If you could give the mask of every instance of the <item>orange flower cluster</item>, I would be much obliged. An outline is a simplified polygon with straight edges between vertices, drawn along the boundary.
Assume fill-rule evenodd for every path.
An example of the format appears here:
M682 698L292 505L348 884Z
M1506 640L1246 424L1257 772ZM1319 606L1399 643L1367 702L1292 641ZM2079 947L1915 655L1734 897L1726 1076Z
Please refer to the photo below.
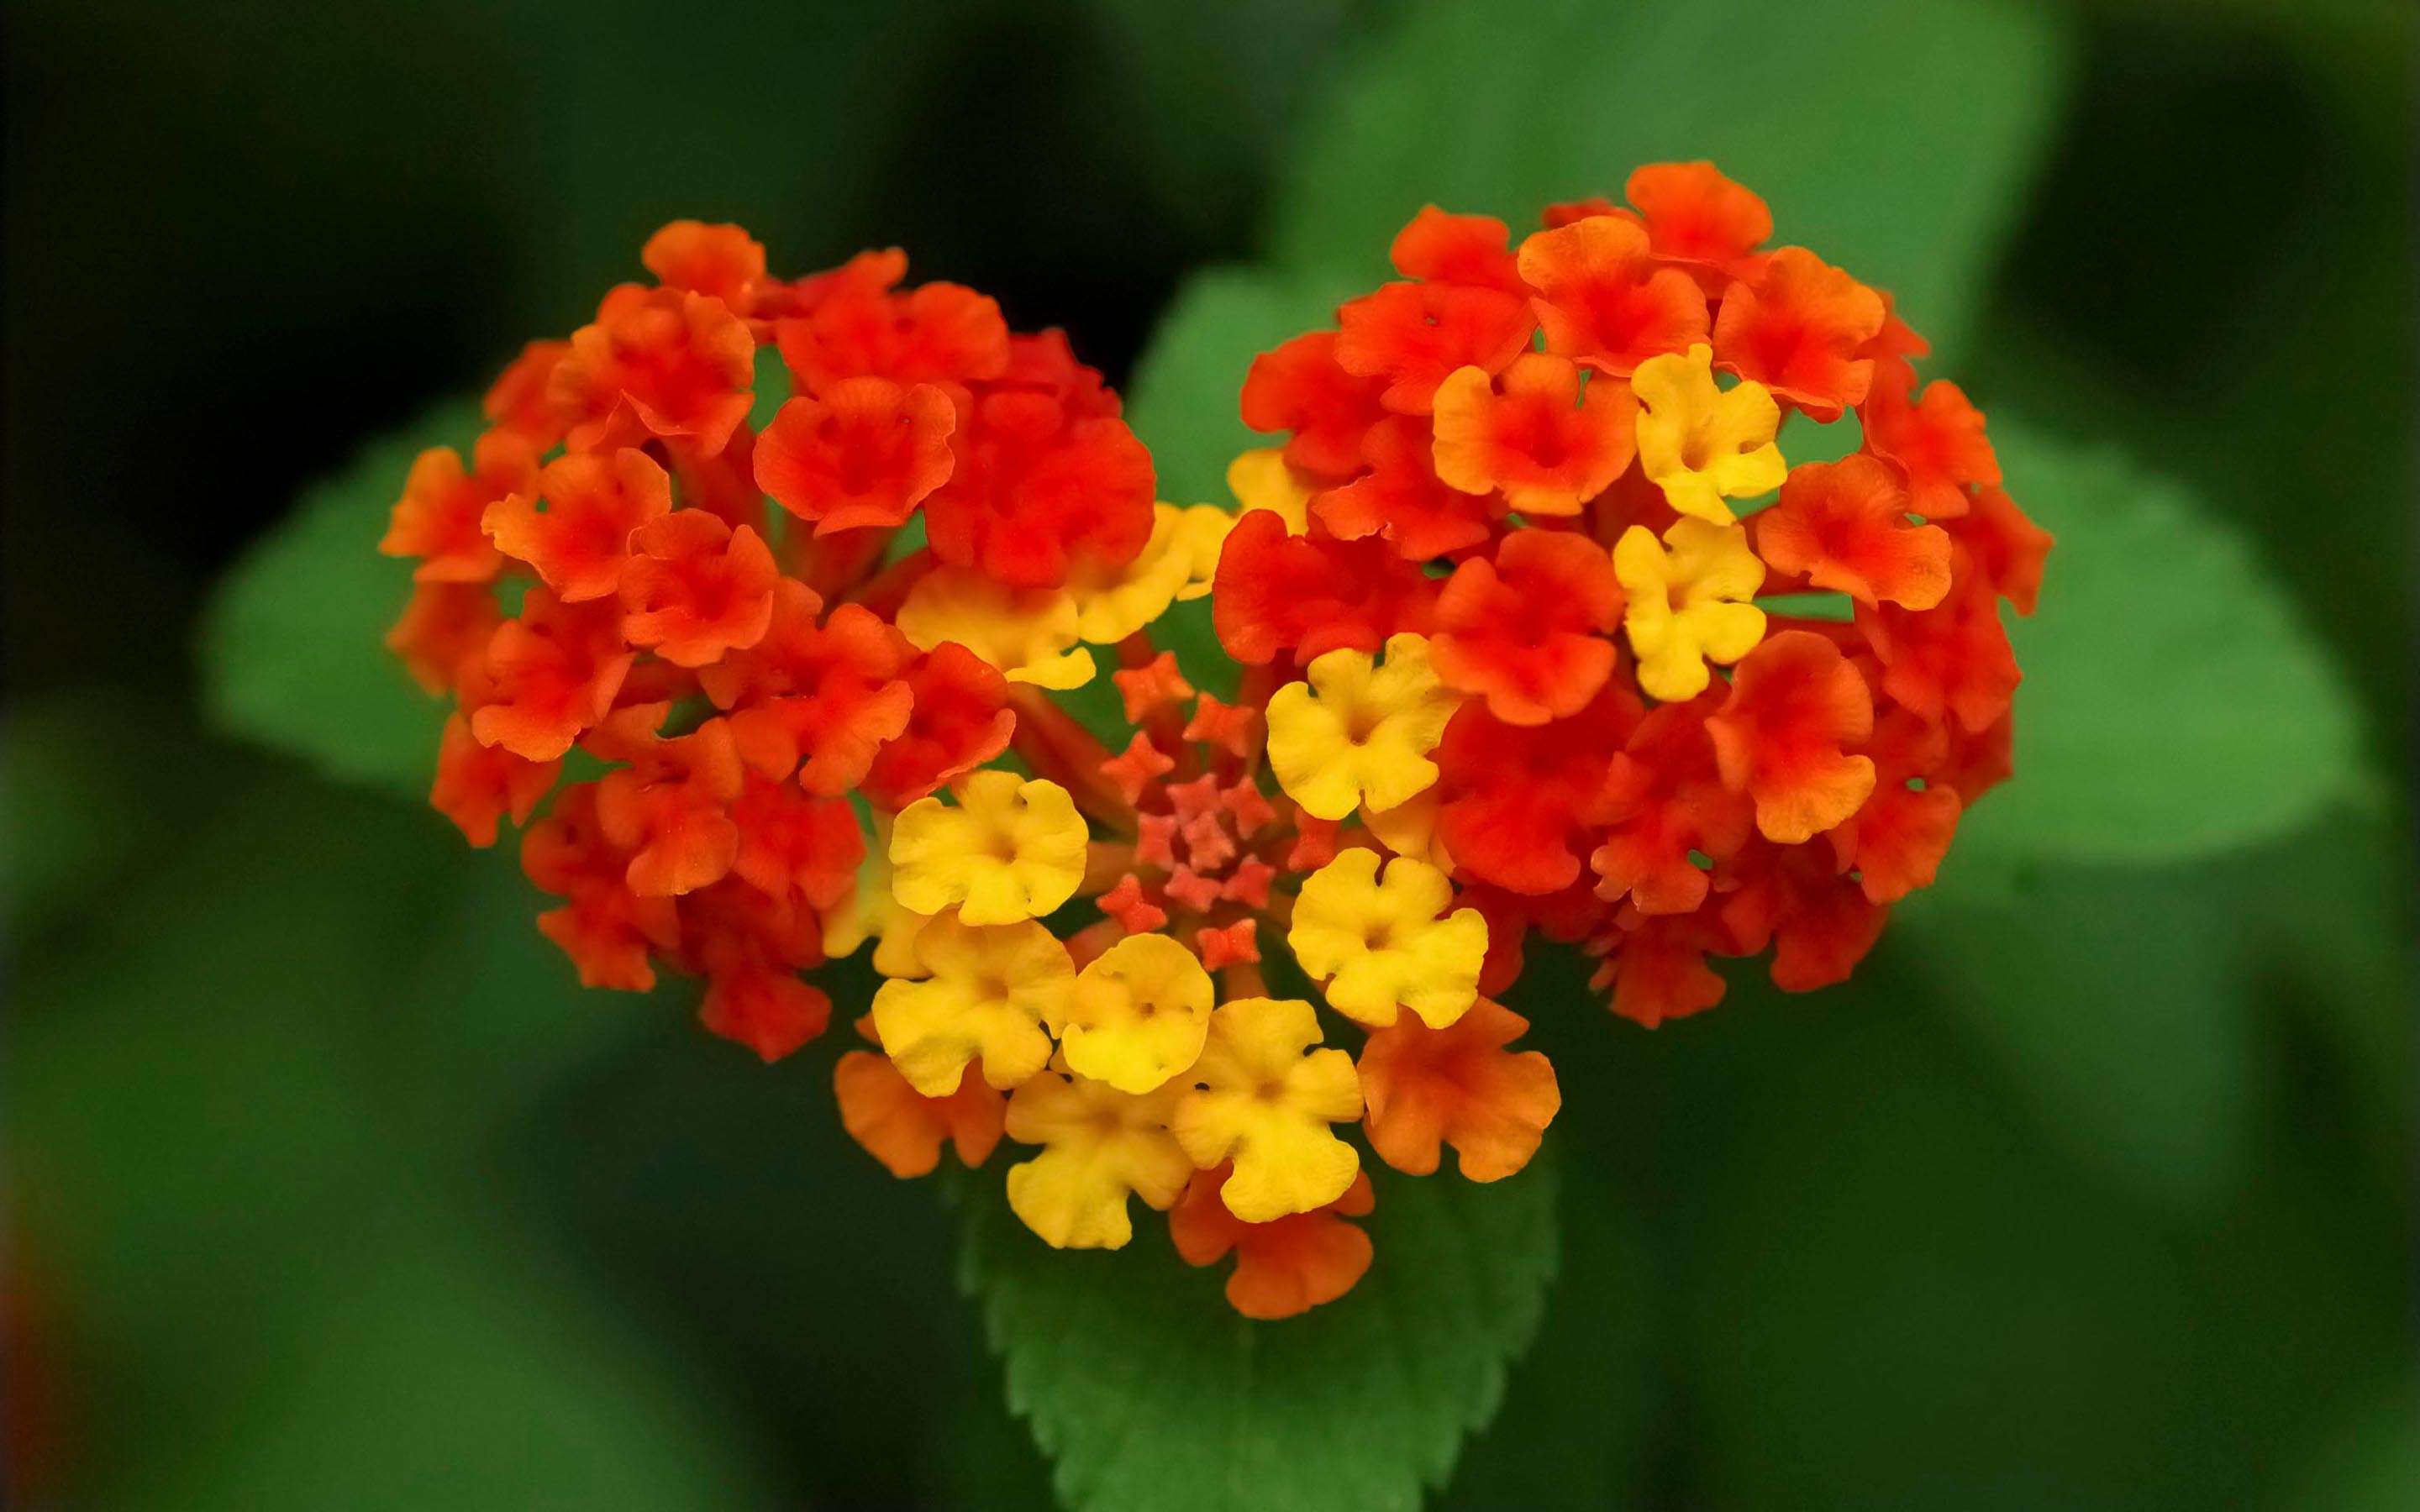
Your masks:
M466 462L448 447L426 452L412 469L380 549L417 560L413 596L388 641L426 688L455 700L442 740L432 800L478 846L554 799L522 841L527 874L563 903L538 920L589 985L644 990L661 966L706 980L705 1024L774 1059L822 1032L830 1003L799 973L822 962L831 920L851 898L867 843L850 799L894 811L1003 752L1016 723L1006 672L954 640L917 641L898 623L910 585L937 570L1004 594L1055 589L1075 573L1115 579L1154 531L1153 468L1096 372L1078 364L1061 333L1012 334L993 300L950 283L904 289L905 255L887 250L796 282L768 277L764 249L737 227L682 221L659 231L642 254L655 283L617 285L569 340L533 342L487 394L488 429ZM764 350L777 349L789 392L760 436L750 424ZM556 790L571 763L595 773Z
M1723 996L1709 958L1761 956L1790 991L1839 981L1873 945L1892 903L1933 880L1963 810L2008 775L2014 666L1999 605L2030 613L2050 542L2006 496L1981 416L1951 383L1917 384L1923 344L1878 293L1801 248L1771 249L1763 202L1705 163L1641 169L1627 198L1556 207L1517 248L1502 222L1425 209L1394 241L1395 281L1254 362L1240 393L1245 422L1284 439L1230 468L1240 510L1156 502L1151 459L1059 334L1013 335L991 300L946 283L906 289L896 251L784 283L737 227L675 223L644 250L655 285L616 287L569 341L534 343L493 387L472 457L432 450L413 467L382 548L420 563L393 646L430 691L452 696L432 799L478 845L524 822L524 870L562 903L538 920L591 985L644 989L663 968L704 980L704 1023L774 1060L824 1031L832 1004L803 973L866 946L881 979L832 1074L844 1127L901 1177L1023 1146L1004 1177L1009 1208L1054 1248L1124 1246L1139 1198L1249 1317L1282 1318L1343 1295L1373 1263L1369 1163L1490 1182L1524 1169L1561 1105L1555 1072L1505 1006L1531 930L1594 952L1615 1011L1651 1026ZM1152 629L1176 604L1202 598L1239 677L1233 702L1199 692ZM1125 721L1109 739L1053 698L1094 680L1107 657Z
M1438 860L1491 925L1488 992L1511 980L1528 930L1588 946L1615 1011L1648 1026L1714 1006L1726 990L1706 958L1772 955L1772 980L1793 992L1841 981L1879 937L1891 903L1933 881L1963 810L2009 773L2010 702L2019 679L1998 605L2031 613L2050 541L2006 494L1982 416L1952 382L1919 383L1914 361L1929 350L1882 294L1802 247L1766 248L1772 219L1759 196L1699 162L1643 167L1628 180L1626 207L1600 199L1554 207L1516 248L1503 222L1426 208L1393 241L1397 281L1341 306L1335 329L1297 336L1254 362L1241 394L1246 424L1285 440L1237 464L1248 513L1229 537L1216 579L1216 624L1227 651L1254 669L1318 669L1322 656L1419 640L1454 704L1432 752L1438 778L1407 808L1364 817L1377 841ZM1787 464L1783 447L1841 459ZM1846 421L1854 449L1823 432Z

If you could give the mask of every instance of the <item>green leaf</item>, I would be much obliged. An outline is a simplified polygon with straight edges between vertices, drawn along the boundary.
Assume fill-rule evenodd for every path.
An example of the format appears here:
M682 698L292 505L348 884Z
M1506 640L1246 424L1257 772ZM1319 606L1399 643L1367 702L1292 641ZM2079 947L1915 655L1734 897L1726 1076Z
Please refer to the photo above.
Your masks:
M1961 887L2040 862L2152 865L2242 848L2291 832L2364 789L2359 728L2348 688L2320 644L2242 536L2182 486L2141 471L2114 451L2077 449L2003 418L1993 429L2010 491L2057 538L2036 617L2010 625L2025 680L2016 698L2015 779L1964 820L1945 878Z
M366 447L349 468L305 491L288 518L254 548L221 584L200 637L205 712L219 729L255 744L300 757L327 777L424 798L431 778L444 708L418 689L381 641L410 595L411 564L376 551L387 517L416 455L428 446L449 444L467 449L479 430L476 409L467 401L454 401Z
M1535 1334L1557 1261L1554 1176L1544 1165L1485 1187L1448 1175L1414 1180L1377 1171L1378 1207L1368 1222L1377 1253L1372 1270L1347 1297L1295 1319L1257 1323L1233 1315L1220 1294L1222 1268L1188 1270L1151 1223L1129 1248L1109 1255L1049 1250L1009 1213L995 1176L978 1176L968 1202L964 1278L983 1306L990 1343L1005 1361L1009 1402L1054 1462L1056 1491L1070 1508L1149 1512L1341 1512L1414 1507L1450 1473L1464 1436L1486 1423L1500 1400L1507 1368Z
M1956 350L1999 245L2017 219L2064 94L2068 48L2064 22L2054 9L1973 0L1869 0L1821 6L1788 0L1703 0L1685 6L1608 6L1579 0L1494 6L1431 0L1334 93L1332 110L1308 132L1305 162L1280 196L1276 254L1291 265L1379 270L1389 238L1426 202L1533 227L1544 203L1620 192L1631 168L1650 162L1709 157L1772 204L1779 241L1804 245L1900 296L1900 310L1946 353Z

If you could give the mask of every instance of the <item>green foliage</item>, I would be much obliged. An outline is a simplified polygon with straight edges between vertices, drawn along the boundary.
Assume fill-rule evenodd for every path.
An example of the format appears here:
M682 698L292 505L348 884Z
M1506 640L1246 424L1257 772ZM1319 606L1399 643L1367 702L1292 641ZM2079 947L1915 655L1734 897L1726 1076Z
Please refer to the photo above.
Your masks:
M447 443L467 451L480 424L474 406L455 400L368 446L347 470L306 491L287 521L258 543L222 582L200 640L204 705L214 726L247 741L302 758L327 777L424 798L434 768L442 706L421 693L381 640L410 598L411 563L378 554L376 547L414 457L427 447Z
M2236 531L2179 485L2143 472L2112 449L2088 450L2060 443L2004 415L1992 427L2011 493L2056 537L2037 617L2010 624L2025 682L2016 700L2016 783L1982 803L1962 825L1949 877L2040 862L2155 864L2215 853L2288 834L2359 791L2362 779L2356 716L2341 677L2280 586Z
M1533 1336L1557 1262L1553 1173L1545 1165L1485 1187L1448 1175L1414 1180L1375 1172L1379 1202L1368 1224L1377 1254L1370 1273L1347 1297L1290 1321L1257 1323L1236 1317L1223 1301L1215 1271L1188 1272L1147 1218L1134 1245L1110 1255L1052 1252L1015 1220L989 1174L976 1178L968 1198L964 1277L983 1304L989 1339L1006 1361L1008 1399L1055 1462L1055 1487L1069 1507L1141 1512L1265 1512L1412 1508L1450 1473L1463 1436L1489 1419L1502 1393L1507 1367Z
M396 1025L413 1021L415 962L451 938L424 935L470 869L432 817L220 758L232 774L203 789L132 789L126 802L176 843L26 967L19 986L33 1011L13 1024L7 1109L15 1198L45 1218L27 1260L36 1275L60 1278L83 1367L69 1383L94 1505L319 1508L333 1496L364 1506L565 1504L598 1507L726 1506L753 1500L752 1470L714 1427L691 1383L602 1317L578 1269L463 1190L449 1158L464 1141L432 1142L433 1108L395 1074Z
M2015 224L2064 91L2068 40L2056 12L1982 0L1882 0L1816 7L1785 0L1703 0L1690 5L1606 7L1582 0L1504 6L1437 0L1412 16L1340 89L1280 200L1276 253L1286 265L1377 270L1387 241L1425 202L1531 226L1544 203L1619 193L1632 166L1658 161L1708 158L1769 199L1780 241L1804 245L1900 296L1900 310L1947 355L1957 351L2002 237Z

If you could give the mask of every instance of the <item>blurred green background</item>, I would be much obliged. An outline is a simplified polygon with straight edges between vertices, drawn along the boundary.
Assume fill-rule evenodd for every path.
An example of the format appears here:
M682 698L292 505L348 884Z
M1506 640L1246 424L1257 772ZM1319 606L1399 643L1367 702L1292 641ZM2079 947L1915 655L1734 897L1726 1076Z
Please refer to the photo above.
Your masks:
M1561 1072L1559 1268L1535 1347L1441 1493L1460 1507L2375 1508L2420 1506L2412 1381L2411 856L2412 10L2398 0L1966 3L1415 6L1356 0L810 5L16 3L7 8L6 712L10 1001L6 1051L8 1504L102 1508L1033 1506L1051 1493L957 1278L957 1220L932 1186L893 1184L838 1131L824 1045L769 1072L693 1027L684 995L583 995L530 927L526 887L355 759L391 688L311 679L369 660L263 583L370 525L265 538L306 486L542 334L569 330L668 217L738 218L795 273L880 243L998 296L1017 327L1059 324L1133 396L1171 495L1211 498L1245 356L1376 279L1402 193L1497 211L1618 187L1637 160L1710 154L1774 199L1782 239L1804 239L1885 285L2009 437L2010 488L2064 535L2019 717L2058 733L1936 891L1911 901L1854 985L1791 1000L1742 980L1722 1010L1649 1036L1606 1016L1552 957L1519 999ZM194 651L214 582L243 559L263 617ZM2091 508L2143 498L2191 550L2095 536ZM351 484L372 520L401 472L390 451Z

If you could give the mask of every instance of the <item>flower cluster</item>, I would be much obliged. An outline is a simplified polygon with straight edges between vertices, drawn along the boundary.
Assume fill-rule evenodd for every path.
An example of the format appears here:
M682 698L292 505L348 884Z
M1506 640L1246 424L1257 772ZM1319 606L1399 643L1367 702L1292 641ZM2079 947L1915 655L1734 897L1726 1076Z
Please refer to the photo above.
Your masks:
M1764 205L1704 163L1642 169L1628 199L1558 207L1516 250L1502 222L1426 209L1393 245L1404 276L1255 361L1241 388L1245 422L1285 439L1230 468L1239 509L1156 502L1151 460L1059 334L1013 335L989 299L944 283L907 290L895 251L784 283L737 227L674 224L642 255L658 283L617 287L570 341L534 343L494 386L471 459L433 450L413 468L383 549L418 559L414 597L389 641L430 691L453 696L432 799L478 845L522 823L525 871L562 903L538 920L591 985L645 989L660 968L704 979L704 1023L774 1060L823 1032L832 1005L804 973L866 948L880 981L831 1072L843 1125L900 1177L1020 1147L1004 1178L1011 1210L1056 1248L1125 1246L1139 1197L1248 1316L1283 1318L1343 1295L1373 1263L1367 1155L1403 1173L1498 1180L1528 1165L1561 1103L1554 1070L1504 1005L1531 930L1596 953L1616 1011L1649 1026L1713 1005L1724 990L1707 957L1773 954L1773 979L1792 990L1840 980L1873 943L1891 903L1931 881L1964 808L2007 774L2013 665L1997 606L2030 611L2049 542L2004 494L1981 418L1950 383L1916 384L1922 344L1876 292L1796 247L1768 251ZM1198 691L1166 642L1171 609L1203 597L1234 687L1232 700ZM1781 431L1791 416L1854 434L1792 469ZM1118 714L1063 700L1107 676Z
M569 340L533 342L487 394L488 428L466 461L448 447L424 453L412 469L380 549L417 560L413 595L388 642L429 691L452 696L431 797L475 845L552 800L521 841L525 871L562 904L537 920L590 985L644 991L661 967L705 979L704 1023L775 1059L822 1032L830 999L802 979L846 932L867 841L856 809L905 809L1009 748L1027 658L946 633L971 604L1031 621L1025 650L1069 656L1081 630L1125 632L1184 584L1175 524L1155 512L1152 465L1096 373L1077 363L1061 333L1012 334L993 300L953 284L903 288L904 255L881 251L798 282L768 278L764 249L737 227L681 222L656 234L641 258L657 282L616 286ZM752 424L763 349L775 350L789 391L759 435ZM557 786L574 763L592 775Z
M1963 810L2009 773L2010 702L2019 679L1998 605L2031 613L2050 541L2007 496L1981 415L1952 382L1919 384L1914 362L1929 350L1881 293L1801 247L1766 248L1772 220L1761 199L1702 162L1639 169L1620 206L1602 199L1556 206L1516 248L1502 221L1425 208L1392 243L1398 280L1341 306L1336 327L1292 339L1255 361L1241 394L1245 423L1285 441L1237 459L1233 479L1247 508L1216 574L1216 626L1228 652L1249 666L1304 672L1267 705L1271 764L1285 794L1395 854L1435 865L1491 926L1490 991L1511 978L1528 931L1587 945L1615 1011L1648 1026L1714 1006L1726 987L1706 958L1771 955L1773 981L1793 992L1841 981L1874 944L1892 903L1933 880ZM1411 686L1437 690L1413 712Z

